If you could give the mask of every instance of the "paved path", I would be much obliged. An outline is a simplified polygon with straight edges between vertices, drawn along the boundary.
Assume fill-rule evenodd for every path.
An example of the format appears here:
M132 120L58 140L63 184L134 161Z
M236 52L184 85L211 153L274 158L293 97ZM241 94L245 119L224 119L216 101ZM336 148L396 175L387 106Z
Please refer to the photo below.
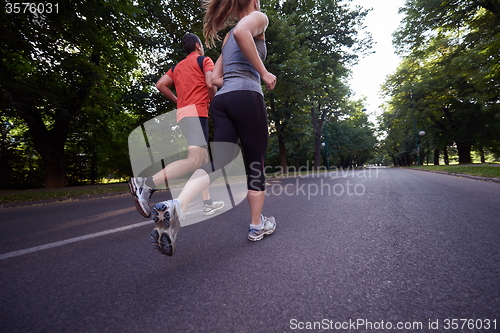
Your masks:
M276 233L255 244L246 240L249 211L246 203L206 221L182 228L175 257L165 257L155 251L147 238L153 226L137 214L130 197L125 196L0 210L0 332L269 332L312 331L379 332L391 325L394 332L444 332L447 325L460 325L454 332L498 332L500 328L500 184L404 169L386 168L302 178L278 179L270 181L265 213L277 217L278 225ZM483 330L461 329L463 322L453 322L446 319L474 319L474 325L483 324ZM488 322L491 330L484 330Z

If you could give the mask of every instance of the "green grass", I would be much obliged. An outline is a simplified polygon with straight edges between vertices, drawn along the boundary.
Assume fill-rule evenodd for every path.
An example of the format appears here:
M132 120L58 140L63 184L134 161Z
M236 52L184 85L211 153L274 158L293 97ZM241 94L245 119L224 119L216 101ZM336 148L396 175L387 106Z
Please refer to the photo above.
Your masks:
M469 166L461 165L441 165L437 166L431 165L425 165L423 166L414 166L411 168L427 169L425 170L446 172L456 174L461 174L481 177L492 178L500 178L500 166L476 165L467 165Z
M92 195L107 194L119 193L128 191L128 185L119 186L110 186L90 187L86 188L85 186L79 187L70 187L63 189L39 189L27 190L5 191L0 191L0 204L20 202L26 202L53 199L68 199L74 197L88 196Z

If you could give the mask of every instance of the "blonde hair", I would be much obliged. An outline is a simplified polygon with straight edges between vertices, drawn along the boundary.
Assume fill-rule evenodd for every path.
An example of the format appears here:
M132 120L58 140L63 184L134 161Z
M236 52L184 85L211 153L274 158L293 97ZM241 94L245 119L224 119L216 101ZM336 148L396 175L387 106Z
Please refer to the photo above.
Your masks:
M203 33L208 48L215 46L215 40L220 40L220 36L217 35L218 31L222 30L228 26L235 23L237 21L239 14L241 14L253 0L204 0L203 7L205 11L205 15L203 20L204 24Z

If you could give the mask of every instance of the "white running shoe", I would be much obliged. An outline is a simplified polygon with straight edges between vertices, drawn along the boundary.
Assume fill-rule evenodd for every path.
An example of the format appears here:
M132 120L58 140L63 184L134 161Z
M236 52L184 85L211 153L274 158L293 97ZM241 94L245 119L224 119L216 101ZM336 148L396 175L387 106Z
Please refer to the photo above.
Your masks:
M161 253L168 256L172 256L174 254L176 246L176 238L180 228L180 222L183 218L182 210L179 201L175 200L170 200L158 203L157 203L152 210L153 221L157 224L151 233L151 241Z
M204 215L209 216L214 214L218 211L222 209L224 206L224 202L222 201L212 201L212 204L210 205L204 205L203 212Z
M273 233L275 230L276 226L276 222L274 217L265 217L261 214L261 225L259 226L255 226L257 225L250 224L249 228L248 239L251 241L258 241L262 239L265 235L269 235Z
M151 217L151 210L149 206L150 199L152 195L156 190L150 187L145 184L146 178L144 177L132 177L128 182L130 192L134 197L135 204L138 211L141 215L147 218Z

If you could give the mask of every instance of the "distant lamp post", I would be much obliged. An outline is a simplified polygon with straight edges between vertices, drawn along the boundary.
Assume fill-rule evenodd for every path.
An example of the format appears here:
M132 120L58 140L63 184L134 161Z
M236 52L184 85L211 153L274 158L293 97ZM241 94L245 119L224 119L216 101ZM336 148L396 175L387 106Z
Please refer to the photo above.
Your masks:
M324 124L325 136L325 142L321 143L322 147L325 147L326 153L326 162L327 170L331 169L330 168L329 152L328 145L328 123L326 123Z
M419 147L419 142L418 137L416 142L417 156L417 165L422 165L421 162ZM426 132L422 130L423 131L418 132L418 134L421 138L422 137L426 134Z
M413 95L411 90L410 89L410 93L411 109L413 114L414 126L414 132L416 152L416 163L419 167L420 163L420 159L419 144L419 140L417 134L417 128L416 115L414 109Z
M328 149L328 133L326 127L325 130L325 142L322 142L321 145L323 147L325 147L326 153L326 158L327 170L331 169L330 168L329 154Z

